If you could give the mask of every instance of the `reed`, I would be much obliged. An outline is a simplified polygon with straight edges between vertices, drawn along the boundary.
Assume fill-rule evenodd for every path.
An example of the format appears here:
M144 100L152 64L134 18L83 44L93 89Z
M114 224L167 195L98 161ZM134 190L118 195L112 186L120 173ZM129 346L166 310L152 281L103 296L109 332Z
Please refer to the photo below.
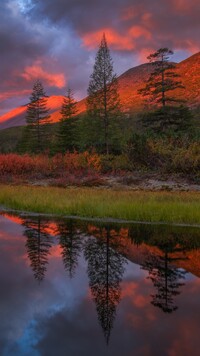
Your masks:
M0 185L0 204L8 208L32 212L43 213L50 213L60 215L72 215L86 217L92 217L107 218L122 219L139 221L160 222L179 223L200 224L200 193L188 192L160 192L122 191L117 191L104 189L86 188L67 188L69 189L50 187L37 187Z

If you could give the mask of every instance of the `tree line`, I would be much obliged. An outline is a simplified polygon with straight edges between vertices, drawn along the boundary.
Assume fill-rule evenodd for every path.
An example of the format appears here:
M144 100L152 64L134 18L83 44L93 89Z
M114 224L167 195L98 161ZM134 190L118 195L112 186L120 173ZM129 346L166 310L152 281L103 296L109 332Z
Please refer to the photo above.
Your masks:
M124 147L130 146L138 140L138 136L135 132L132 123L135 119L131 120L123 111L120 101L117 76L114 72L113 63L108 46L105 35L103 35L95 60L93 71L91 75L88 88L87 107L86 114L78 115L77 103L71 88L68 88L63 100L58 124L54 125L50 124L50 116L47 104L47 96L40 80L37 80L33 87L33 91L30 97L30 101L27 107L26 118L26 126L23 132L22 138L18 145L18 151L22 153L26 152L35 153L49 152L51 154L78 151L91 150L108 155L109 153L116 154L123 152ZM155 52L149 55L148 59L152 66L152 71L144 87L137 92L144 97L144 111L138 115L138 120L141 131L151 135L171 135L185 133L191 132L193 118L192 113L183 100L177 99L173 96L173 91L179 88L184 89L180 77L175 70L175 65L169 61L174 52L167 48L161 48Z

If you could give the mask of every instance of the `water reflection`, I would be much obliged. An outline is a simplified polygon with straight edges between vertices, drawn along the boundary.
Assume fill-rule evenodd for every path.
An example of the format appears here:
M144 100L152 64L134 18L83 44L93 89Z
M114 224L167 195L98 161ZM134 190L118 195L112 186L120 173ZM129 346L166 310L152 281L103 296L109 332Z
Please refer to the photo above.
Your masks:
M21 238L27 253L23 257L28 263L39 288L43 286L47 279L49 288L51 288L53 275L57 270L56 284L62 274L60 260L67 279L61 279L57 288L57 292L61 291L61 295L69 293L71 283L77 280L77 285L71 297L71 306L82 292L84 283L84 288L88 289L88 283L90 292L85 293L82 303L87 317L91 311L88 303L91 301L95 307L98 320L106 342L110 346L111 333L116 330L114 338L116 345L118 341L116 334L117 329L121 339L122 315L124 319L123 327L128 328L130 321L134 320L134 328L138 327L138 311L145 313L148 305L149 320L154 320L159 318L157 310L163 311L163 317L168 314L176 315L175 311L179 310L185 313L183 299L192 278L200 277L200 230L195 228L140 225L125 225L105 224L71 220L50 220L40 216L28 217L2 213L7 221L11 221L21 227L22 231ZM13 254L17 255L15 231L7 237L2 227L0 242L10 241L12 234ZM63 317L60 313L61 306L53 306L60 319L58 329ZM83 276L83 268L88 276L89 284ZM135 354L152 354L144 350ZM12 266L16 266L18 260L15 258ZM65 351L61 351L58 355L66 355ZM131 302L135 306L133 311L130 306ZM129 304L130 311L124 313ZM134 292L141 289L141 294ZM198 278L196 285L198 294ZM78 315L74 308L74 316ZM132 348L127 354L133 353ZM64 285L67 289L63 292ZM65 315L70 312L65 310ZM177 313L177 319L181 315ZM91 329L95 329L93 323ZM121 354L116 350L115 354Z
M153 254L149 254L148 258L144 262L142 268L150 273L148 277L152 281L155 288L155 292L152 296L152 304L157 307L161 308L165 312L170 313L178 309L178 307L175 303L175 297L180 294L180 287L184 286L184 283L180 281L185 279L186 271L178 269L172 265L174 259L170 257L168 251L164 249L164 256L157 256Z
M30 259L30 265L33 271L35 279L40 283L44 279L47 268L48 261L48 257L50 250L52 244L51 237L46 231L47 223L41 220L41 217L39 217L35 220L25 219L23 223L24 228L24 235L26 238L26 245L28 258Z
M76 222L72 220L71 220L67 222L68 223L61 221L63 222L58 222L57 227L57 231L59 239L59 242L62 249L62 253L61 251L64 266L67 273L69 274L70 278L74 277L76 269L78 265L78 259L80 255L82 248L82 244L83 240L81 235L81 231L77 230Z
M110 334L113 327L113 323L115 318L117 305L120 303L120 291L121 293L120 283L122 279L124 271L124 267L126 260L117 250L119 246L116 237L111 234L110 227L99 229L98 239L90 238L87 241L84 247L85 257L88 263L88 270L89 283L92 295L95 302L99 321L102 327L107 344L109 343Z

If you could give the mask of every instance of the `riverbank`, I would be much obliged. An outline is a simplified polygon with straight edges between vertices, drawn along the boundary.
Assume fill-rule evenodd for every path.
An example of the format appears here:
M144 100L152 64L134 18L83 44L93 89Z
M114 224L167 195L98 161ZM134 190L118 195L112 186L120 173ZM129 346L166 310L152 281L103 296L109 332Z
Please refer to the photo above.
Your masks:
M200 220L200 193L196 192L155 192L122 190L111 190L103 188L65 188L47 187L25 186L17 186L1 185L0 190L0 204L8 208L30 212L63 215L69 215L93 218L108 218L130 220L145 222L159 222L187 224L199 224Z

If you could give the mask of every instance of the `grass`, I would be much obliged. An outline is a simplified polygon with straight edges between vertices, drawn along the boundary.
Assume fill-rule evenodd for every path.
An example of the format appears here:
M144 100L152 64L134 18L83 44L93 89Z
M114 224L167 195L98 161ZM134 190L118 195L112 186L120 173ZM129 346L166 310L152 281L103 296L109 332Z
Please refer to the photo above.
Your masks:
M82 188L68 188L68 189L49 187L37 187L0 185L0 204L12 209L41 213L48 213L60 215L72 215L86 217L92 217L107 218L122 219L139 221L160 222L195 224L200 224L200 194L191 192L180 192L176 193L170 192L142 192L120 191L113 191L104 189Z

